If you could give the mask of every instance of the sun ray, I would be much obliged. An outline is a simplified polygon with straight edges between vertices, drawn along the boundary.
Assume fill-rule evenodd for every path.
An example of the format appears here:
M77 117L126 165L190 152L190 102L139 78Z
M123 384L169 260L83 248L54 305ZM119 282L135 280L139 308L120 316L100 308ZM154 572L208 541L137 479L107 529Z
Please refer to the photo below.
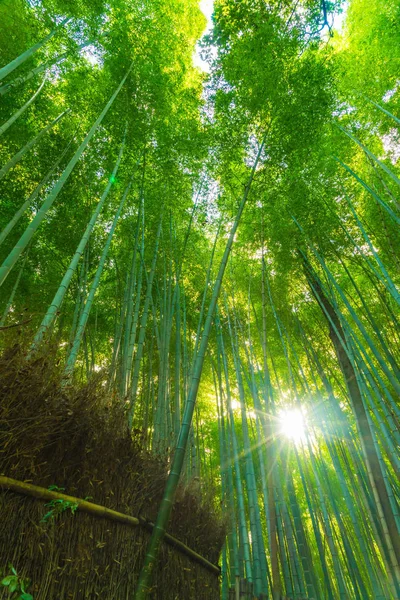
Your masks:
M298 444L305 440L306 436L306 427L304 411L300 408L289 408L281 411L278 416L279 426L279 432L282 436L287 438Z

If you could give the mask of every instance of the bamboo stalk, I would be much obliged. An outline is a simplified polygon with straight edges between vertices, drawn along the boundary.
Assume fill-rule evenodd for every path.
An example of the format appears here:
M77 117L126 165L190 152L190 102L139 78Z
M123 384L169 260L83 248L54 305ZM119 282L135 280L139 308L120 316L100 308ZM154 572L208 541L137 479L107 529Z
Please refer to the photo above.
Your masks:
M27 108L31 105L42 89L46 81L46 75L41 84L34 94L30 98L27 102L10 117L0 128L0 135L6 132L9 127L17 120L20 115L24 113Z
M55 500L60 499L78 505L78 509L96 516L120 522L133 526L137 526L141 523L138 518L130 516L91 502L56 491L52 491L45 488L28 483L19 481L5 476L0 476L0 488L10 490L14 492L44 500Z
M152 573L159 549L171 511L175 494L181 474L183 462L190 431L199 386L212 323L226 267L238 226L250 192L251 186L264 146L266 138L265 134L250 173L234 223L231 230L219 268L202 334L198 352L195 358L191 376L191 382L183 417L182 424L164 493L153 534L150 541L145 562L143 566L135 596L135 600L141 600L147 597Z
M73 344L65 366L65 374L70 375L73 371L78 354L83 334L84 335L86 326L93 303L94 299L108 254L114 232L127 197L128 197L132 183L133 175L126 187L117 210L102 253L95 276L92 283L89 294L79 321Z
M38 143L41 138L57 124L57 122L70 112L70 109L66 109L38 133L35 137L30 140L14 155L10 159L0 170L0 180L7 174L9 170L13 168L19 161L32 147Z
M5 490L9 490L22 495L34 497L43 500L56 500L60 499L78 505L77 509L97 517L126 524L132 526L141 526L150 531L154 529L154 524L141 518L133 517L94 503L56 491L52 491L45 488L28 483L19 481L5 476L0 476L0 489ZM219 566L210 562L205 558L194 551L179 540L169 534L166 533L164 538L167 543L203 566L213 573L219 576L221 571Z
M119 85L113 94L78 148L56 183L45 199L40 209L34 218L29 224L26 230L3 263L0 267L0 286L2 284L10 272L18 258L25 248L31 239L64 186L69 176L81 157L84 151L93 137L97 129L112 105L123 86L132 68L133 62L122 79Z
M0 234L0 244L2 244L26 210L29 208L38 197L40 193L45 187L51 179L52 175L54 174L70 147L74 140L74 135L61 154L51 166L49 170L43 178L17 211L9 222L4 228Z
M59 24L47 35L41 40L25 51L9 63L0 69L0 80L4 79L8 75L14 70L21 65L33 55L37 51L51 39L71 18L66 18Z
M58 289L35 336L33 344L33 348L37 347L41 342L44 336L53 323L60 308L71 281L72 277L75 272L81 257L84 252L89 239L98 217L104 205L106 199L112 186L112 183L118 171L125 145L125 140L127 128L126 126L119 154L114 169L107 185L96 207L74 254Z
M0 96L1 96L7 93L20 85L22 85L29 81L34 77L39 74L44 72L50 67L52 67L71 55L71 51L69 49L68 51L54 57L40 64L29 71L25 74L20 76L13 79L8 83L3 84L0 88ZM92 39L78 46L75 50L80 50L86 47L92 43Z

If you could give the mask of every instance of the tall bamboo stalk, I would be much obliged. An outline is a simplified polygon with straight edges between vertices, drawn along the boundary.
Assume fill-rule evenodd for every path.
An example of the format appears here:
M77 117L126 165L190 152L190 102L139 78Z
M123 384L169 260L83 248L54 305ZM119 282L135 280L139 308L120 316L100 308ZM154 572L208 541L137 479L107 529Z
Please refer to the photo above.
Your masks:
M30 58L53 37L58 33L59 29L65 25L70 19L66 18L54 29L46 36L41 40L28 49L13 60L9 63L0 69L0 81L3 79L18 67L22 65L24 62Z
M70 112L70 109L66 109L38 133L35 137L30 140L0 169L0 180L6 175L33 146L38 143L43 136L55 126L57 122L61 120L64 116Z
M198 353L195 358L190 387L179 436L165 490L149 545L145 560L141 572L135 596L136 600L141 600L148 595L150 582L155 560L157 560L160 545L165 533L165 528L169 518L173 502L180 477L196 400L213 318L219 295L226 267L236 233L251 187L255 172L261 156L265 141L265 135L255 160L232 228L226 246L215 283L202 335Z
M26 210L31 206L48 183L62 161L66 155L74 140L74 136L69 142L61 154L51 166L49 170L34 190L28 197L22 205L16 212L12 218L2 231L0 234L0 245L12 230Z
M147 283L146 294L144 302L143 311L141 318L138 340L133 367L133 371L131 383L130 402L128 417L128 423L130 427L132 426L133 418L135 410L137 391L139 380L141 360L143 352L146 329L150 305L152 298L152 292L158 254L159 241L162 227L163 209L162 209L156 235L155 245L152 263L149 277Z
M103 270L116 226L132 184L132 178L126 187L117 210L102 253L96 273L94 278L83 310L79 321L73 344L66 362L65 373L67 375L71 375L77 359L80 346L86 327L94 299Z
M27 102L10 117L0 128L0 136L7 131L10 126L19 118L34 101L42 89L46 81L46 75L39 87L36 91Z
M97 220L112 186L119 168L124 148L127 129L126 127L117 160L106 187L95 209L68 267L57 291L36 334L31 349L35 349L40 343L53 323L56 316L59 311L66 293L79 262L83 254Z
M133 63L129 68L115 91L98 117L83 141L66 167L57 182L47 196L40 209L23 234L13 249L0 267L0 286L2 285L20 255L26 247L46 215L48 211L61 191L73 169L81 157L84 151L93 137L97 129L112 105L123 86L132 68Z
M320 283L310 265L306 261L305 266L311 289L328 320L330 331L330 336L336 352L340 366L344 375L359 429L366 465L382 526L391 557L391 565L398 582L399 580L400 540L390 501L388 496L380 463L373 439L372 433L353 366L350 359L342 326L332 305L324 293Z

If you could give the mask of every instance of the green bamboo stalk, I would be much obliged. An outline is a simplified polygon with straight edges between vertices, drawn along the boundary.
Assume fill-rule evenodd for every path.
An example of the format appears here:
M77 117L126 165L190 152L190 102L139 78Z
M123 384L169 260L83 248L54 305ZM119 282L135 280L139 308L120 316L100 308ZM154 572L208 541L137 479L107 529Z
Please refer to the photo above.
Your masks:
M136 307L139 311L142 279L142 266L144 251L144 181L146 165L146 153L144 147L143 154L143 165L139 196L139 208L137 218L135 241L133 252L132 264L130 278L129 301L125 328L121 380L121 384L120 388L122 397L126 397L128 393L129 387L135 340L137 323ZM142 226L141 240L142 252L140 256L139 241L140 227ZM137 280L137 270L136 266L139 253L139 283Z
M365 181L361 178L346 164L336 157L334 157L337 162L357 181L362 185L362 186L388 213L397 224L400 224L400 219L394 212L380 197Z
M129 351L130 339L134 314L134 296L136 285L136 265L138 252L138 248L141 218L141 213L143 204L143 200L139 205L134 245L131 264L131 269L129 277L129 288L128 292L126 316L122 357L121 380L120 388L122 397L126 397L128 389L128 379L130 366L129 355Z
M357 346L357 344L353 337L349 332L348 336L352 345L352 351L357 368L364 393L370 411L372 411L376 419L384 437L384 441L389 447L388 457L400 477L400 460L397 455L395 444L400 445L400 433L394 420L385 402L381 402L381 396L380 391L366 365ZM377 402L375 402L368 387L367 381L371 388ZM378 409L378 405L381 409L387 425L383 420Z
M330 439L330 435L322 421L322 428L325 433L325 439L335 470L351 521L357 542L361 550L360 554L365 562L366 568L366 573L371 582L373 593L373 597L377 600L384 600L383 591L379 584L375 574L375 570L371 562L368 548L360 527L359 522L354 510L355 502L351 496L349 488L346 482L335 443Z
M335 287L360 331L367 342L369 348L371 349L381 368L390 382L398 393L400 393L400 384L383 359L366 329L358 317L339 286L326 266L322 258L318 257L329 279ZM400 411L392 395L383 381L376 368L361 342L355 338L371 369L374 375L381 385L393 411L400 418ZM335 310L341 322L347 326L347 321L342 312L335 301L333 301Z
M4 311L0 320L0 328L4 326L6 320L11 307L13 303L16 292L18 288L19 284L26 262L29 252L29 247L26 252L19 271L17 276L13 287L8 301Z
M177 262L176 275L176 282L174 292L173 308L177 311L175 318L176 320L176 337L175 360L175 386L174 419L175 437L178 438L181 423L180 380L180 280L188 241L195 213L197 208L197 204L203 184L202 182L197 193L191 213L189 223L185 235L183 247L181 254ZM203 295L202 306L199 317L198 326L200 328L203 318L204 307L208 284L208 277L207 282ZM211 269L212 259L211 257L209 270ZM213 258L216 239L212 253Z
M291 568L294 590L294 598L303 598L307 595L306 580L303 576L302 567L300 561L300 553L296 551L295 538L295 530L290 517L287 502L285 498L283 486L282 486L281 482L285 481L285 477L281 472L281 476L277 480L277 496L282 499L280 506L282 512L284 531L287 543L287 550L289 565Z
M397 210L400 211L400 204L397 200L395 196L389 187L382 174L379 170L377 166L371 158L367 157L369 163L373 170L374 174L375 174L384 190L394 204ZM385 224L384 227L386 229Z
M199 467L199 474L200 486L202 486L202 481L206 482L207 476L207 467L205 454L204 441L201 424L199 420L199 410L198 406L195 407L196 419L196 441L197 459Z
M389 291L398 304L400 304L400 295L395 285L389 275L373 245L366 231L358 217L350 198L346 194L346 199L350 209L355 219L364 239L366 242L378 265L387 284L387 287Z
M371 432L376 454L378 458L387 494L388 495L394 518L399 536L400 538L400 521L399 508L395 498L387 476L387 468L382 456L382 454L377 442L375 431L367 404L365 390L362 377L356 368L354 370L361 395L365 411ZM348 332L344 329L347 345L352 358L353 364L356 365L356 362L354 354L354 345Z
M262 531L260 514L258 502L258 494L252 453L247 420L245 397L242 376L238 354L238 344L237 327L235 327L235 332L232 332L228 310L227 309L228 327L230 332L232 345L232 352L239 391L241 410L243 438L246 470L245 469L247 487L248 501L250 516L250 522L253 520L254 537L252 532L253 557L254 571L255 594L268 594L268 570L265 555L265 549ZM256 577L258 569L260 581L258 583Z
M371 271L384 286L385 282L379 272L374 266L367 255L364 250L357 242L348 230L343 224L340 218L337 217L336 213L334 213L331 206L325 201L325 205L332 215L336 216L336 221L339 226L346 236L349 241L353 244L359 255L360 255L371 270ZM292 215L292 219L300 230L304 233L301 227L296 219ZM346 195L346 192L343 186L342 186L343 195ZM361 263L361 268L365 268L365 264ZM338 254L336 250L334 254Z
M168 521L181 472L196 400L213 318L221 287L224 274L235 236L250 190L254 176L265 142L264 136L255 160L232 228L226 246L215 283L202 335L198 353L195 358L190 387L179 436L166 486L155 524L146 556L141 572L135 596L135 600L141 600L147 596L154 564L157 558L161 541L164 537L166 525Z
M227 570L228 572L227 563L227 558L226 545L224 544L222 551L222 564L221 573L222 581L221 596L222 600L228 600L229 589L228 588L228 575Z
M166 439L165 423L166 411L166 366L168 359L168 354L169 346L167 341L168 333L167 294L167 283L165 253L164 251L163 260L163 269L164 281L162 298L160 299L161 325L161 331L159 347L159 365L158 390L156 414L154 431L153 448L157 452L165 453ZM154 325L157 323L156 317L154 317Z
M338 586L339 598L342 600L347 600L349 593L346 585L344 579L335 543L332 529L329 517L329 512L318 473L318 471L313 449L310 441L310 437L306 429L306 439L308 451L310 458L310 463L317 491L323 519L322 521L333 564L333 568Z
M183 369L182 401L182 405L185 406L188 393L189 381L189 362L188 339L188 332L186 308L186 297L183 292L182 299L182 314L183 336L182 343L183 365ZM190 457L188 449L186 448L185 457L186 464L185 475L188 481L190 477ZM179 437L179 431L178 434Z
M287 486L289 504L291 512L293 516L294 527L296 536L296 542L302 566L307 589L307 593L310 598L319 598L320 594L319 586L315 574L315 569L312 569L313 563L311 552L308 542L299 505L297 499L293 482L292 473L288 470L286 470L285 477L285 482Z
M400 124L400 119L394 115L372 100L365 95L363 93L363 96L366 100L372 104L377 108L388 116L393 119L399 124Z
M226 397L229 427L230 436L235 474L236 493L238 508L239 531L240 539L240 549L243 554L243 559L246 577L248 581L253 582L253 577L252 566L249 541L247 529L245 507L240 465L239 458L239 454L232 407L229 378L228 368L218 311L217 309L215 322L217 331L218 351L221 355L225 382Z
M275 308L273 304L267 276L264 254L264 236L263 227L264 223L262 214L262 233L261 288L262 310L262 343L264 374L265 378L264 391L264 401L265 413L264 426L266 441L266 459L269 467L268 472L267 488L268 510L266 514L268 521L272 579L273 587L272 594L278 596L281 592L281 583L278 560L277 519L275 501L273 492L275 485L274 466L275 452L273 434L273 427L271 421L274 410L274 398L272 389L267 357L267 340L265 283L267 283L268 293L274 315L276 318Z
M211 276L214 256L221 225L219 224L215 237L207 270L205 284L203 292L202 301L201 307L198 320L198 325L196 333L195 345L193 353L193 363L197 353L200 336L201 327L203 323L205 305Z
M93 137L98 127L110 108L125 82L132 68L133 62L103 110L95 122L63 172L57 182L47 196L42 206L13 249L0 267L0 286L2 285L18 258L29 242L45 217L47 212L52 205L65 184L70 174L77 163L80 159L84 151Z
M400 393L400 383L396 378L388 367L360 319L358 317L341 288L327 266L324 259L314 246L310 242L310 247L324 270L328 278L343 301L357 327L367 342L379 364L381 368L399 395ZM309 264L303 252L299 251L304 260ZM300 227L300 230L304 233L301 227L296 220L296 224ZM336 306L336 312L340 312Z
M87 262L89 246L86 246L85 253L78 276L76 296L72 324L70 330L68 349L71 347L74 339L77 325L84 303L86 294L86 285L88 261Z
M87 335L87 331L85 330L83 334L84 355L84 362L86 369L86 380L88 381L90 378L90 374L89 357L88 352Z
M264 264L263 271L263 277L267 285L268 294L270 303L276 324L283 351L286 361L289 379L289 383L293 388L296 400L298 398L298 394L296 382L294 375L294 372L298 372L296 368L292 368L291 360L289 354L287 344L285 340L288 336L282 323L277 314L270 287L265 267L265 261L263 257L262 258ZM317 543L320 552L320 543L317 536L321 536L315 520L314 527L314 532L317 538ZM288 345L296 359L301 373L301 367L293 347L288 338ZM276 501L272 498L270 503L273 507L272 502ZM273 462L273 455L269 460ZM273 433L269 433L270 438ZM286 574L286 580L289 578ZM265 344L263 340L263 347ZM310 581L309 583L314 584ZM276 372L275 375L277 377Z
M338 126L341 131L342 131L353 141L375 162L381 167L384 171L396 184L400 186L400 179L381 161L364 145L356 138L349 132L342 127Z
M341 409L334 399L333 391L329 381L321 365L317 354L314 350L312 344L307 343L305 347L311 349L313 359L322 382L327 392L328 396L331 400L330 405L335 411L335 422L338 429L337 440L346 439L346 451L349 452L352 460L351 465L342 443L341 450L342 458L350 481L354 482L354 469L356 469L356 474L358 485L353 484L351 489L357 490L353 497L349 498L348 494L343 495L349 506L358 505L359 513L362 516L358 522L355 516L351 517L359 540L369 539L371 535L369 531L364 535L359 530L360 525L365 524L365 511L370 517L370 521L376 539L389 574L391 573L390 561L390 557L387 550L386 541L375 512L375 506L369 493L366 486L367 476L357 452L355 444L352 438L352 433L347 421L346 414L341 412ZM341 469L335 469L340 481ZM350 515L353 515L352 508L349 508ZM394 589L396 585L394 581L391 585ZM367 545L368 550L371 551L371 546ZM344 419L346 427L342 425ZM366 556L365 549L362 554ZM337 421L336 416L337 414L339 418Z
M149 446L149 441L150 437L149 432L149 425L152 420L153 416L153 412L152 410L154 402L154 398L153 397L154 393L153 370L153 359L154 337L151 338L149 353L148 356L148 361L149 367L147 375L147 398L145 404L145 415L143 427L144 433L144 446L146 450Z
M141 294L144 264L144 204L142 200L142 227L141 246L138 250L139 254L140 254L138 279L135 302L135 307L132 326L129 341L126 370L127 384L127 392L129 389L130 379L131 375L133 358L134 348L136 340L137 327L139 320L139 314Z
M311 443L309 434L306 428L306 439L308 451L311 460L310 463L316 487L322 514L322 522L328 544L332 558L334 570L338 587L339 596L344 600L348 597L348 590L342 572L336 547L334 540L333 529L330 522L328 507L326 503L318 471L317 463ZM292 344L287 333L283 328L289 346L296 361L299 373L302 379L302 383L308 395L311 395L311 391L295 349ZM294 385L293 374L291 374L292 381Z
M47 173L34 190L18 210L0 234L0 245L4 241L24 213L33 203L50 180L53 174L54 173L64 157L67 153L74 139L74 136L67 145L61 154L52 165Z
M282 572L285 591L288 598L293 597L294 591L293 584L286 553L284 534L283 527L283 518L281 510L282 499L278 498L277 490L275 487L274 492L274 498L276 506L277 522L277 534L279 542L278 546L280 555L280 560L282 567Z
M126 275L126 280L123 295L123 301L121 301L121 291L122 287L121 283L120 274L117 261L115 261L117 280L115 300L115 313L114 328L113 349L111 363L109 371L108 389L111 391L113 387L114 381L117 375L118 367L118 359L122 333L122 326L124 318L125 303L124 300L126 296L126 289L128 273Z
M203 179L200 185L194 201L192 210L190 216L189 223L186 232L184 240L183 248L181 254L179 258L179 263L177 271L177 277L178 283L180 280L181 272L183 267L185 254L188 242L195 213L198 207L198 202L203 185L205 179Z
M91 234L110 191L118 171L124 149L127 130L126 126L117 161L106 187L96 207L67 269L56 293L48 309L34 338L31 350L33 350L39 346L47 332L52 325L59 311L66 293L79 262L85 250Z
M46 71L48 67L56 65L71 54L70 50L67 51L48 60L40 64L29 71L25 74L21 76L14 79L8 83L4 84L0 87L0 96L4 95L10 91L14 89L20 85L24 84L34 77ZM80 50L86 47L92 43L92 41L88 41L76 47L76 50Z
M385 539L390 553L392 567L398 581L398 556L400 545L400 541L396 533L396 526L379 461L363 402L352 363L352 358L347 345L341 325L333 307L325 296L320 284L308 262L307 266L310 286L320 306L327 318L332 335L332 339L339 362L344 375L360 431L360 436L368 474Z
M174 386L174 429L175 439L179 438L178 437L181 424L181 404L180 391L181 369L181 319L180 296L181 295L179 282L176 280L176 297L175 320L175 363Z
M68 109L64 111L50 123L45 127L33 138L12 157L0 170L0 180L7 174L9 170L13 168L26 153L36 144L37 144L42 137L55 126L58 121L71 111Z
M146 295L144 302L143 312L141 317L138 340L133 368L133 371L131 383L130 404L128 416L128 424L130 428L132 425L135 408L138 383L139 379L140 367L143 351L146 328L151 300L152 298L152 291L157 261L159 242L161 233L163 212L163 208L162 208L158 227L156 235L154 251L150 274L147 283Z
M380 328L368 307L368 306L360 289L343 260L338 256L339 261L343 267L353 286L361 302L364 311L374 332L377 337L384 352L397 378L400 379L400 368L397 363L395 358L389 349L388 345L383 336L383 332L380 331Z
M151 296L150 300L151 310L153 321L153 326L159 354L161 353L161 337L160 333L159 320L157 316L157 307L159 304L160 306L161 315L166 314L161 311L161 307L160 293L158 283L156 279L155 286L155 294L157 298L157 306L154 301L153 294ZM148 285L148 277L147 272L145 272L146 286Z
M119 206L116 213L103 250L96 273L91 286L78 326L74 341L67 360L65 368L65 374L69 376L72 372L76 362L80 346L92 306L93 302L100 280L106 260L116 226L132 184L132 178L126 187L121 199Z
M267 417L262 409L259 397L259 393L254 373L254 367L251 358L246 351L250 373L250 377L246 377L249 388L253 399L256 415L257 454L258 456L259 468L265 517L266 521L269 541L271 536L271 530L269 510L269 502L267 476L266 474L270 475L269 471L273 468L272 464L268 462L269 469L266 468L264 457L264 453L267 445L270 441L265 433L265 426ZM245 372L243 364L241 369ZM268 572L268 580L270 576ZM247 350L245 344L244 348ZM273 587L271 582L271 589Z
M10 126L18 119L33 102L38 95L42 89L46 81L46 75L39 87L36 91L27 102L10 117L0 128L0 136L7 131Z
M173 269L172 246L173 242L172 229L172 222L170 217L170 228L169 233L170 249L168 261L168 273L166 277L165 292L165 316L166 314L165 325L166 329L165 336L165 348L164 371L164 382L165 406L166 418L165 422L167 427L166 436L166 440L168 449L173 447L175 439L173 432L170 387L170 351L173 322L173 315L176 308L176 298L175 294L176 290L173 273Z
M329 475L326 481L329 492L330 502L333 508L334 514L340 530L341 538L343 543L348 572L350 576L349 584L353 587L357 600L363 600L364 598L371 597L371 590L366 588L365 582L369 582L369 573L365 571L361 572L362 561L360 556L356 557L353 548L356 550L354 536L350 537L347 532L350 529L342 517L342 514L337 504L332 488L332 484ZM321 468L328 476L323 457L320 457L320 462ZM374 598L379 597L379 592L377 596L374 593Z
M366 349L358 338L353 333L352 336L357 347L359 348L360 352L369 368L369 376L371 377L371 381L377 382L380 392L377 398L379 404L384 411L386 411L386 403L383 397L386 397L389 408L390 406L391 416L396 418L398 422L400 418L400 410L393 396L368 353ZM346 326L348 326L346 321L336 306L335 308L342 322Z
M219 433L220 468L221 476L222 504L229 524L228 535L228 542L230 565L229 573L230 575L229 579L230 587L234 587L238 578L240 577L239 567L238 546L236 527L236 518L234 502L233 481L233 477L231 463L229 456L228 442L226 436L222 382L220 352L217 351L217 368L213 365L213 375L218 417Z
M330 574L326 560L324 547L321 534L310 495L303 468L296 447L294 447L294 450L301 479L309 513L311 518L314 535L316 539L319 556L324 576L323 583L329 600L334 600L334 593Z
M30 48L21 54L9 63L0 69L0 81L31 57L53 37L59 30L62 27L70 20L70 18L66 18L54 29L46 36L41 40L35 44Z
M111 373L115 374L116 378L120 381L122 377L122 373L121 370L123 366L121 359L121 350L123 343L124 326L126 319L128 303L128 299L130 288L130 269L127 269L125 277L125 283L119 313L118 324L117 324L115 340L114 339ZM110 390L112 383L113 379L110 379ZM119 384L119 390L121 387L120 382Z
M197 449L198 443L197 445L198 440L196 438L194 429L194 425L192 423L190 434L190 443L191 457L190 472L189 479L195 480L199 480L199 476L200 472L199 473L198 454Z

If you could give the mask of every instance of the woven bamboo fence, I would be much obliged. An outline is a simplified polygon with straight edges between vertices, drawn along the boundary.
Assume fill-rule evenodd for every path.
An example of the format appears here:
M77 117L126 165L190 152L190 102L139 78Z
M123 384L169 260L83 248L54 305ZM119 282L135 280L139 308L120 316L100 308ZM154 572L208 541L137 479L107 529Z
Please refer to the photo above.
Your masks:
M0 567L5 573L11 564L20 577L31 581L28 592L37 600L88 600L100 598L106 600L126 600L132 597L146 549L151 523L155 519L168 470L168 461L153 456L143 450L141 438L133 439L127 432L124 415L106 395L100 383L94 383L82 389L63 388L51 358L41 358L27 362L17 347L0 357L0 473L3 483L0 493ZM199 490L187 484L179 489L170 524L169 535L178 540L178 546L171 540L163 545L160 561L155 573L151 598L163 600L218 600L220 585L218 570L205 564L217 565L224 536L224 527L211 498L199 498ZM84 511L83 507L73 510L74 502L59 514L41 500L15 488L19 481L47 490L51 486L58 486L53 493L60 498L64 494L138 520L139 525ZM4 476L17 481L13 488L4 484ZM9 598L8 590L0 588L0 598ZM202 562L190 554L190 550L206 560ZM189 554L183 550L182 545L189 547Z

